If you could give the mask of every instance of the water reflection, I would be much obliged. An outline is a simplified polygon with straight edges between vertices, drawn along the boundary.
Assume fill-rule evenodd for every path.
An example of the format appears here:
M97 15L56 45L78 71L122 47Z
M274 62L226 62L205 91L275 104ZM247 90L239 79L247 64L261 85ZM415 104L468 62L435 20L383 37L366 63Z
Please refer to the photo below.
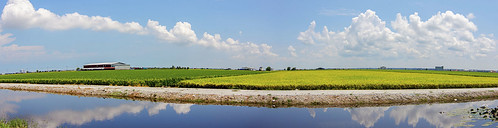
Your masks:
M46 95L39 93L32 93L13 91L8 91L4 92L1 92L0 97L0 119L7 119L9 114L13 114L17 113L17 109L19 106L15 104L25 100L35 99L42 98Z
M0 90L0 118L14 118L20 115L35 123L40 127L110 127L164 127L168 126L177 127L238 127L242 126L253 127L269 127L273 126L284 127L364 127L368 128L379 127L450 127L470 125L497 125L489 121L469 118L469 109L484 106L489 106L493 107L498 105L498 100L462 103L432 104L413 105L382 107L336 108L265 108L210 105L179 104L167 103L158 103L143 101L133 101L118 99L107 99L48 94L29 92L20 92L4 90ZM147 126L141 125L150 124Z
M186 113L190 112L190 107L194 104L170 104L173 108L177 114L188 114Z
M192 104L180 104L164 103L160 103L156 105L153 105L153 107L148 108L148 112L149 116L152 116L158 114L160 110L166 110L166 108L168 105L173 108L174 111L178 114L186 114L190 112L190 107L194 105Z
M363 108L346 108L345 110L349 112L351 115L352 120L356 121L367 128L374 126L374 125L380 118L384 116L384 112L390 108L388 107L365 107Z
M461 103L443 104L421 105L413 105L393 107L393 109L389 115L395 120L396 125L398 125L402 122L406 121L410 125L414 127L418 124L420 119L424 119L426 121L430 124L437 127L451 127L462 124L463 122L467 122L471 120L471 118L467 118L462 115L450 115L447 113L453 113L464 110L481 106L494 106L498 105L498 103L495 99L495 101L485 101L477 102Z
M142 102L136 103L124 104L114 107L100 107L93 109L81 111L67 110L53 111L46 115L38 116L34 116L33 119L39 126L49 128L54 128L66 123L69 124L78 126L89 122L96 121L101 121L114 119L116 117L125 114L137 114L143 111L143 110L147 110L149 117L158 114L162 110L166 110L166 108L169 104L178 114L187 114L190 110L191 104L176 104L160 103Z
M38 116L33 117L34 121L38 123L42 127L50 128L54 128L62 124L67 123L74 125L81 125L93 121L100 121L112 119L116 117L125 113L136 114L143 110L145 106L142 104L125 104L115 107L104 107L96 108L91 110L79 111L67 110L53 111L46 115Z
M314 109L308 109L308 111L311 117L314 118L316 117L316 113Z
M440 114L443 112L448 111L448 108L462 107L464 106L456 106L459 104L436 104L432 105L412 105L400 107L396 107L391 111L390 116L391 117L395 120L396 125L398 125L402 122L406 122L410 125L414 127L417 125L421 118L428 122L434 126L439 127L450 127L458 123L460 123L460 117L456 117L446 116L444 114ZM434 114L436 113L441 113L439 114Z

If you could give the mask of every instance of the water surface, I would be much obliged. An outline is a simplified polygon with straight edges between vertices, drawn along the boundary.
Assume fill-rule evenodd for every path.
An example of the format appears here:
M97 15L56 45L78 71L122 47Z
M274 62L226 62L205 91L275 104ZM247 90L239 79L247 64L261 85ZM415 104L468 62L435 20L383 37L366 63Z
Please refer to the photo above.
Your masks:
M22 118L27 120L38 127L88 127L92 128L97 127L214 127L218 128L227 127L342 127L372 128L377 127L442 127L471 126L480 127L489 125L493 128L497 126L492 119L483 119L469 113L470 109L483 106L494 107L498 106L498 100L461 103L429 104L379 107L337 108L271 108L236 106L210 105L181 104L158 102L140 101L106 98L84 97L21 91L0 90L0 119Z

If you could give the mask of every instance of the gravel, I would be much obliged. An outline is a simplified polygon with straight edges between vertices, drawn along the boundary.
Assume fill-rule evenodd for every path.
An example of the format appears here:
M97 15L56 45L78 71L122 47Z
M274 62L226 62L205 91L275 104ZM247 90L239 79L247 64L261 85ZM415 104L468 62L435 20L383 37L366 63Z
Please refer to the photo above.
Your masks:
M85 85L62 85L40 84L0 83L0 89L34 91L75 95L105 97L128 98L156 101L180 102L184 102L204 104L230 104L237 105L282 107L289 106L369 106L392 104L411 104L441 102L458 102L471 101L481 99L493 99L498 98L498 88L474 88L452 89L413 89L391 90L249 90L227 89L184 88L143 87L117 86Z

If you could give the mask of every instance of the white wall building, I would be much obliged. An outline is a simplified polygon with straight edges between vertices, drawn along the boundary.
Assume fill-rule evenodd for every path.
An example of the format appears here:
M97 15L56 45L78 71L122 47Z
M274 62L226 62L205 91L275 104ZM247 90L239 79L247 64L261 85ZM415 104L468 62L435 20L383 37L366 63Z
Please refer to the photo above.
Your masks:
M99 63L85 64L82 69L83 70L129 70L131 65L120 62L108 62L106 63Z

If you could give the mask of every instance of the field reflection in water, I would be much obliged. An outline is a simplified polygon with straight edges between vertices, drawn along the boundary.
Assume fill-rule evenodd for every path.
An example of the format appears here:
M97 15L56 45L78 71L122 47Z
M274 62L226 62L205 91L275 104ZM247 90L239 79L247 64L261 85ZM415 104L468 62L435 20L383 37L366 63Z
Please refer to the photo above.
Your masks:
M0 90L0 119L24 118L40 127L46 127L50 128L61 127L172 127L368 127L448 127L470 125L480 126L492 121L468 117L468 110L485 105L491 107L498 106L498 100L462 103L431 104L379 107L339 108L267 108L232 106L161 103L115 99L109 99L89 97L83 97L19 91ZM490 124L494 127L497 124Z

